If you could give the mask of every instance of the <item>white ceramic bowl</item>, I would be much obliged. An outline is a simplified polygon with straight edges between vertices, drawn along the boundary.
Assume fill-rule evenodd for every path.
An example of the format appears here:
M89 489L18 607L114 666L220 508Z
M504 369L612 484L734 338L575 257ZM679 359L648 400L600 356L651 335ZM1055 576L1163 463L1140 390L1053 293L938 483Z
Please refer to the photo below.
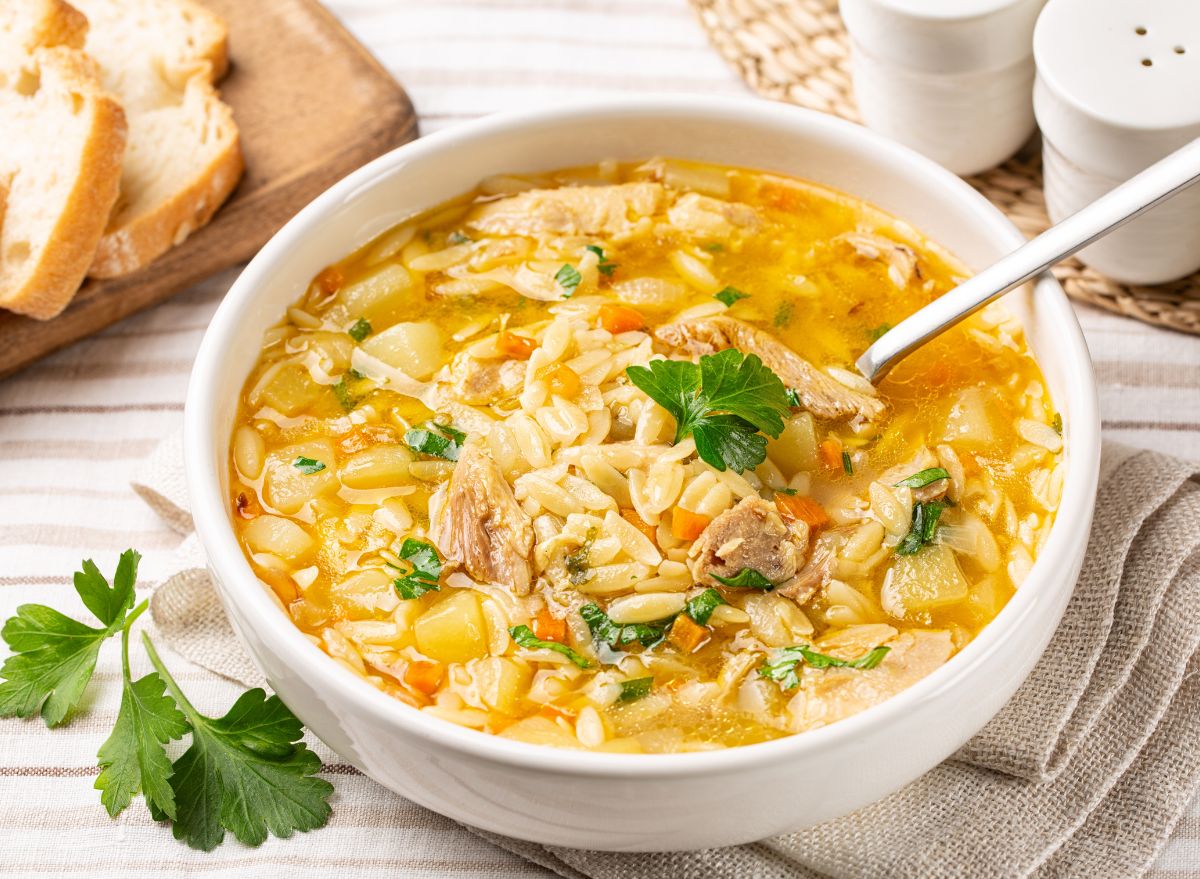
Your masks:
M1023 241L1015 227L970 187L932 162L862 128L822 114L755 100L667 97L599 103L491 118L430 136L396 150L347 177L309 205L269 242L239 277L215 315L197 355L186 406L186 462L195 521L231 623L277 692L307 726L339 755L385 786L444 815L502 834L547 844L614 850L696 849L751 841L839 816L889 794L944 760L992 717L1016 689L1045 648L1072 591L1086 545L1097 483L1100 430L1093 373L1079 325L1060 287L1049 278L1007 300L1024 324L1066 427L1068 469L1057 523L1029 578L995 621L945 666L886 703L829 727L762 744L714 752L671 755L629 755L562 751L495 738L426 716L385 695L326 656L297 630L255 577L234 537L227 498L228 449L238 394L258 354L261 333L299 296L315 273L405 217L470 189L485 175L663 155L767 169L811 179L863 198L907 220L978 269Z

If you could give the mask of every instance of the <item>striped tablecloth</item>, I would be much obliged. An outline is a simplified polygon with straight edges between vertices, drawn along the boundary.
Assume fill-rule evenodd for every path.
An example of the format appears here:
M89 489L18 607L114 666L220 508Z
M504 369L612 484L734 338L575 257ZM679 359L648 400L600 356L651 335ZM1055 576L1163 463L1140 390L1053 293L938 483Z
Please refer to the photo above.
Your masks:
M6 470L0 485L0 618L28 600L75 607L69 579L81 558L92 557L110 571L120 550L132 545L144 552L143 582L154 583L164 575L177 540L128 489L129 480L159 440L179 427L191 360L211 314L235 275L230 271L0 383L0 458ZM188 850L151 822L139 803L111 822L94 792L95 751L110 729L117 700L118 675L115 651L107 650L89 697L98 707L67 727L50 733L38 722L0 721L0 875L158 876L197 872L233 877L292 875L545 876L545 871L460 833L450 853L443 844L450 823L397 805L397 800L319 747L337 788L331 826L303 841L270 841L257 851L229 842L209 856ZM750 96L708 45L683 0L338 0L329 5L410 90L426 133L491 112L592 97L652 90ZM1200 460L1200 340L1080 307L1079 315L1096 362L1106 434L1125 442ZM1200 877L1200 801L1195 803L1158 862L1154 877ZM235 697L235 688L173 656L167 659L200 709L222 709Z

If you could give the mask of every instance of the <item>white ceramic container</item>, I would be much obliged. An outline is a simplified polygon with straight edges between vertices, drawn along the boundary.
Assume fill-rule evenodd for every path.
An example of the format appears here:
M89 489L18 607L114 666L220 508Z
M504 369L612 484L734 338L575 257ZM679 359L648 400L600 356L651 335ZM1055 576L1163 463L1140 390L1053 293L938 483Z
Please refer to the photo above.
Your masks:
M444 815L496 832L548 844L614 850L696 849L756 840L847 813L893 792L946 758L993 716L1019 685L1044 649L1070 596L1085 548L1096 489L1099 448L1098 410L1091 364L1078 324L1059 285L1049 277L1006 300L1024 324L1066 426L1067 472L1057 524L1026 582L995 621L946 665L888 702L829 727L767 743L709 753L634 755L562 751L491 737L427 716L385 695L325 655L296 629L246 563L231 526L227 490L229 442L240 388L257 358L261 335L303 291L313 274L413 213L470 189L483 177L502 171L530 172L595 162L665 155L765 169L801 176L858 195L908 220L978 268L1022 243L1022 237L1000 212L962 181L919 155L854 124L781 104L748 100L666 97L593 104L485 119L426 137L376 160L329 189L282 229L244 270L215 314L197 356L186 405L186 463L195 521L232 625L275 689L311 730L345 759L382 784Z
M841 0L840 9L852 42L852 74L859 111L868 126L920 152L958 174L973 174L997 165L1014 154L1035 130L1031 98L1034 72L1031 42L1035 20L1045 0Z
M1200 136L1200 3L1185 0L1051 0L1036 24L1034 47L1038 72L1034 101L1037 119L1043 133L1044 184L1048 213L1056 223L1176 149ZM1190 188L1079 253L1081 261L1115 280L1135 284L1155 284L1174 280L1200 270L1200 187Z

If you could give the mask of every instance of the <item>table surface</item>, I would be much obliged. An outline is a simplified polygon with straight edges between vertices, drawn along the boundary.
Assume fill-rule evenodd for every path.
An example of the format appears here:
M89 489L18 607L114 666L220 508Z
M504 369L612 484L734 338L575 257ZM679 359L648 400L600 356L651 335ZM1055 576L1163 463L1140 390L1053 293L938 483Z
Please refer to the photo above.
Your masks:
M26 600L71 606L70 575L83 557L93 557L108 571L120 550L135 545L144 555L143 582L154 583L167 573L177 540L128 489L128 482L158 441L179 428L191 360L211 314L235 275L230 271L0 383L0 455L10 468L0 486L0 618ZM425 134L495 111L647 91L750 95L708 44L683 0L338 0L328 5L410 90ZM122 862L121 876L200 871L244 877L289 861L287 841L273 841L257 852L228 843L211 857L188 851L149 821L137 803L112 825L93 792L95 750L111 726L112 713L99 709L64 729L48 733L38 722L0 722L0 871L104 874ZM1153 328L1081 306L1076 308L1096 364L1106 437L1200 460L1200 339ZM329 858L292 862L299 872L337 866L341 874L545 876L545 871L468 837L447 861L439 851L438 837L453 828L414 810L403 839L381 849L368 820L338 820L321 835L329 840ZM1154 868L1154 877L1200 876L1200 806L1197 799ZM353 818L396 799L360 775L337 777L336 814ZM203 709L230 704L235 688L175 657L172 666ZM117 666L102 660L92 700L96 705L116 705ZM369 858L345 859L356 851L373 852ZM39 816L30 829L29 808Z

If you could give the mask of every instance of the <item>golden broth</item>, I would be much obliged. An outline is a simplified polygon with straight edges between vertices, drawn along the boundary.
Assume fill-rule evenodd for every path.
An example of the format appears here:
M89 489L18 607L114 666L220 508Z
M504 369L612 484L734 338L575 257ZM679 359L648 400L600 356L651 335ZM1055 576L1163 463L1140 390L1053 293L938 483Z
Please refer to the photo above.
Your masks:
M996 305L907 358L878 388L879 417L829 418L792 405L783 438L768 442L766 461L738 477L674 443L675 421L631 383L624 368L660 355L696 362L698 351L663 342L664 327L729 318L765 333L838 381L836 394L877 405L851 374L854 360L878 334L953 286L963 271L913 230L861 202L809 183L748 170L659 160L487 181L473 193L403 224L319 275L283 322L267 332L259 364L245 384L231 458L231 507L247 556L299 627L332 656L395 697L446 720L525 741L632 753L693 750L755 742L833 722L908 686L957 651L999 612L1029 568L1053 521L1062 476L1055 410L1016 322ZM463 518L491 516L481 541L512 537L511 582L489 585L475 564L447 550L474 476L452 485L456 463L435 453L438 445L482 448L472 461L499 479ZM716 581L716 570L767 532L776 534L783 579L751 589ZM586 605L650 627L645 643L613 644L582 616ZM736 522L735 506L758 524L718 548L694 529ZM688 603L706 593L723 601L708 616ZM930 485L896 486L909 476L944 473ZM437 547L423 574L410 550ZM409 433L433 418L454 430L428 426L422 442ZM548 647L517 643L521 625ZM575 196L618 207L575 206ZM938 520L922 534L920 515Z

